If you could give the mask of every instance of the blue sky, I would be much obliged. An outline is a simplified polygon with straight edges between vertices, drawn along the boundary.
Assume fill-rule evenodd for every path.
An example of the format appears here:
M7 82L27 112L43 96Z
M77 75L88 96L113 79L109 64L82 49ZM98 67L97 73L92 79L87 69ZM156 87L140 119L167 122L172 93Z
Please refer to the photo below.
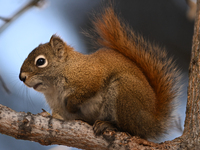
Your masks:
M58 35L71 46L75 47L75 49L79 51L84 50L84 46L81 42L74 28L70 23L70 21L67 25L65 21L59 16L59 12L51 4L49 0L45 7L41 9L34 7L30 9L23 14L6 28L0 35L0 52L1 50L0 59L0 72L4 80L10 89L14 92L19 89L18 84L21 88L21 81L19 81L18 76L20 68L24 60L30 52L32 50L36 47L41 43L45 43L48 42L51 36L56 33ZM10 16L26 2L26 0L22 0L14 1L9 0L2 2L0 0L0 15L4 17ZM13 82L17 85L13 87Z

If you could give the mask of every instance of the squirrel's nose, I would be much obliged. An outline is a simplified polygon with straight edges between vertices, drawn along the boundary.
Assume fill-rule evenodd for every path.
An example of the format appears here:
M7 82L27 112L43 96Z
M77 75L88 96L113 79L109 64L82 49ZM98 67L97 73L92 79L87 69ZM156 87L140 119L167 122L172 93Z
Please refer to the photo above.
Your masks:
M20 80L24 82L25 82L26 78L26 75L25 74L20 72L19 77Z

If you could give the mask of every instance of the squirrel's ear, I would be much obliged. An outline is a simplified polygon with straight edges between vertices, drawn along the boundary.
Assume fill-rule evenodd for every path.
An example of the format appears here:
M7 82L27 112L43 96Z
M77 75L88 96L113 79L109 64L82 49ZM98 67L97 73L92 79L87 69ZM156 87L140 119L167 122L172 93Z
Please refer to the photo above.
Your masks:
M56 35L52 35L51 40L50 38L50 43L54 51L57 56L62 57L64 53L65 49L65 44L63 40L58 36Z

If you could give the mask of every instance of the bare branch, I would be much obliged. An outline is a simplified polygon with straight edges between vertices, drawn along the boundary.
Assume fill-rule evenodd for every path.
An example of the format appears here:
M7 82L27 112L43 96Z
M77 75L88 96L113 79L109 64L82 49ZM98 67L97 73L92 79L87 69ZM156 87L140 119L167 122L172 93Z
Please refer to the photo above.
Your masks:
M0 16L0 20L2 20L6 22L9 22L10 20L10 19L3 17Z
M21 9L10 18L5 18L1 16L0 19L5 21L5 22L0 28L0 33L4 31L10 24L22 14L30 8L34 6L41 7L42 4L44 4L44 0L32 0L28 3Z
M10 94L10 91L7 87L1 76L0 77L0 82L2 85L2 86L7 93Z
M113 132L106 131L103 135L99 137L95 137L91 126L84 122L75 120L73 121L65 121L65 122L55 119L51 117L44 117L39 114L35 115L30 113L19 112L15 112L15 111L7 107L0 104L0 133L2 133L14 137L18 139L28 140L37 142L43 145L49 145L56 144L63 145L85 149L96 149L94 150L103 149L140 149L138 150L144 149L148 150L149 149L164 149L164 147L172 148L173 146L169 142L161 144L157 144L135 137L128 136L126 133L120 132L117 133Z

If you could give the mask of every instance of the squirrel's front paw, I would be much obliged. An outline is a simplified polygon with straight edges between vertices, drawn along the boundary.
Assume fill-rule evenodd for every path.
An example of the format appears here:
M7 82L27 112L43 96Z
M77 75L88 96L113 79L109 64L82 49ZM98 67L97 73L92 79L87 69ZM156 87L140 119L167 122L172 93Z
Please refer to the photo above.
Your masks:
M96 120L93 126L94 134L97 136L99 136L103 134L105 130L106 131L117 131L117 128L113 126L113 124L108 121L106 121Z

